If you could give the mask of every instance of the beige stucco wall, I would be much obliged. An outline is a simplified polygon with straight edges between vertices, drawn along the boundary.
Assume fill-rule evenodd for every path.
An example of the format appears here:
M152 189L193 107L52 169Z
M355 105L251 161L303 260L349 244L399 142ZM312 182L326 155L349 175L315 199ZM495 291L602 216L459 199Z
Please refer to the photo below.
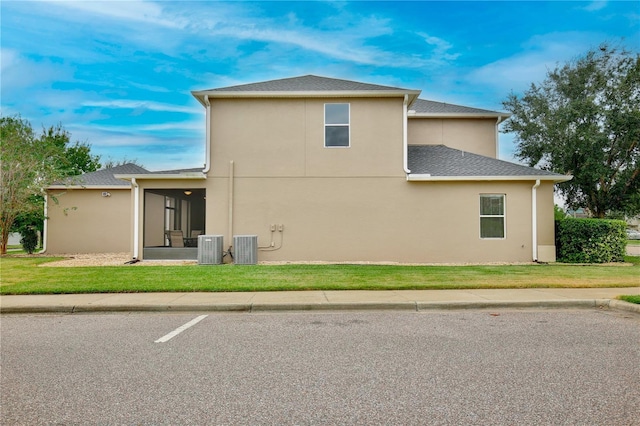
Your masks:
M342 261L445 262L527 262L532 260L531 191L534 182L407 182L402 167L402 98L391 99L213 99L211 106L211 171L206 182L207 234L222 234L228 247L233 235L256 234L263 249L259 253L259 261ZM410 119L408 130L409 144L440 144L492 157L496 156L496 119ZM498 193L507 195L507 237L500 240L482 240L479 235L479 197L480 193ZM324 106L325 102L349 102L351 106L351 146L347 148L324 148ZM553 245L553 201L551 184L543 184L538 190L539 214L538 245ZM228 181L233 160L233 185ZM271 233L271 225L276 225L276 231Z
M269 247L272 243L277 250L260 250L259 261L376 261L436 263L461 262L526 262L532 261L531 196L532 182L503 183L499 182L446 183L442 182L408 182L403 178L257 178L235 177L234 182L233 205L233 231L229 230L229 183L227 178L213 178L208 181L207 196L207 233L224 235L226 245L231 245L231 235L256 234L260 246ZM506 194L507 216L506 238L498 240L481 239L479 235L479 197L481 193ZM539 243L544 243L549 231L539 227ZM270 232L271 225L284 225L284 232ZM545 194L538 193L538 200L544 199Z
M93 253L130 252L131 248L132 223L131 192L127 186L122 189L69 189L62 191L49 191L47 231L47 253L54 254L77 253ZM109 197L102 197L103 190L111 193ZM54 201L53 196L57 199L58 203Z
M452 148L490 157L497 158L496 145L496 119L448 118L409 118L408 123L408 143L419 145L445 145Z
M555 236L554 203L553 193L554 184L547 182L542 184L537 190L537 216L538 260L542 262L556 262Z
M161 246L165 245L164 215L165 208L164 204L165 198L161 195L150 193L143 194L144 218L144 224L142 232L144 233L143 246Z
M345 176L403 176L402 117L402 98L380 99L355 99L214 99L211 104L211 146L212 168L209 176L221 177L227 175L227 166L230 160L236 161L236 175L244 177ZM350 124L351 136L349 148L324 148L324 103L350 103Z

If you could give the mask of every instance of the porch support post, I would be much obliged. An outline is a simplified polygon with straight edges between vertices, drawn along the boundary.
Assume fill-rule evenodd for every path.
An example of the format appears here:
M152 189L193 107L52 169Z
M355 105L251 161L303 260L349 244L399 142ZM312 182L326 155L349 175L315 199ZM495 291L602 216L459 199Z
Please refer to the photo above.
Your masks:
M134 208L133 239L133 259L139 259L139 211L139 186L136 181L135 177L131 180L134 190Z

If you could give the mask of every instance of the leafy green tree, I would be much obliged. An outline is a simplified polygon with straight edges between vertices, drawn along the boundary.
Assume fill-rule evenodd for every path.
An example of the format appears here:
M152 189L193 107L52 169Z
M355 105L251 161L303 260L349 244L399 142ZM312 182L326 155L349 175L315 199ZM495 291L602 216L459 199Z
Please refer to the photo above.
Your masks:
M125 156L120 160L114 160L110 157L104 162L103 167L105 169L113 168L127 164L132 164L136 165L140 167L144 167L142 163L141 163L136 159L129 159Z
M57 149L59 155L52 159L55 163L55 167L60 171L63 176L72 176L95 171L101 167L99 156L91 155L89 144L77 142L71 144L69 132L64 129L60 123L55 126L52 126L47 129L43 129L40 139L47 144L53 144Z
M604 43L597 49L589 50L584 56L548 72L546 79L540 84L534 84L521 96L511 93L502 104L513 115L504 124L505 132L514 132L517 145L516 156L530 165L563 174L573 174L573 179L557 186L569 209L585 207L596 217L603 218L608 211L621 211L631 215L640 214L640 55Z
M0 117L0 250L0 254L6 254L9 233L13 230L17 230L23 234L42 229L43 216L42 212L43 206L42 201L47 187L52 183L65 177L84 172L97 170L100 166L99 157L91 156L87 144L76 143L69 146L69 134L60 125L43 130L41 136L36 136L29 122L18 115L11 117Z
M556 221L565 219L568 215L567 214L563 208L557 205L554 205L554 220L556 220Z

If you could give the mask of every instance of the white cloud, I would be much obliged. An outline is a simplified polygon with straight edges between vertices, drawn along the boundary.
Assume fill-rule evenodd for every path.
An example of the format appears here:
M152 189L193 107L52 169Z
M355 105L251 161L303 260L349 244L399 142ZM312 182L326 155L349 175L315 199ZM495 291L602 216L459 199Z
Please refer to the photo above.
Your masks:
M100 101L85 101L80 105L87 107L98 107L112 109L121 109L142 110L168 112L173 112L195 114L202 112L202 108L192 107L186 107L178 105L161 103L149 101L139 100L115 99L114 100Z
M51 81L73 81L74 68L62 62L54 62L49 59L34 60L23 55L12 49L2 48L0 52L1 58L1 69L2 77L1 82L3 99L10 98L15 90L30 87L37 87L41 89L49 86Z
M64 1L52 0L49 4L60 6L66 9L107 19L121 21L130 21L139 24L139 23L169 28L184 28L188 23L188 21L178 16L166 16L160 4L146 1L133 0L121 1L95 1L91 0L75 1Z
M609 1L603 0L596 0L598 1L593 1L588 5L582 8L585 10L591 12L599 11L606 7L608 2Z
M503 58L475 69L467 77L467 81L482 85L489 86L507 93L512 90L518 92L527 89L531 83L540 82L546 77L547 73L558 65L574 59L579 55L597 44L600 38L598 34L569 32L565 33L554 33L532 37L522 47L520 51L511 56Z
M451 61L457 59L460 55L456 53L448 53L454 47L448 42L440 38L421 32L417 34L424 39L426 43L434 47L432 56L441 60L447 61Z

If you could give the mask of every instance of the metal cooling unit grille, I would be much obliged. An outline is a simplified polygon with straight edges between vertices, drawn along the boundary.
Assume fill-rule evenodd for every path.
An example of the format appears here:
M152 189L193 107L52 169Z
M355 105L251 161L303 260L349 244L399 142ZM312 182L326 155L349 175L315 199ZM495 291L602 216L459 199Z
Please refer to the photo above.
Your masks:
M257 264L257 251L258 246L257 241L257 235L237 235L233 237L234 241L233 243L234 251L234 262L237 264Z
M198 264L222 264L223 240L223 235L198 235Z

